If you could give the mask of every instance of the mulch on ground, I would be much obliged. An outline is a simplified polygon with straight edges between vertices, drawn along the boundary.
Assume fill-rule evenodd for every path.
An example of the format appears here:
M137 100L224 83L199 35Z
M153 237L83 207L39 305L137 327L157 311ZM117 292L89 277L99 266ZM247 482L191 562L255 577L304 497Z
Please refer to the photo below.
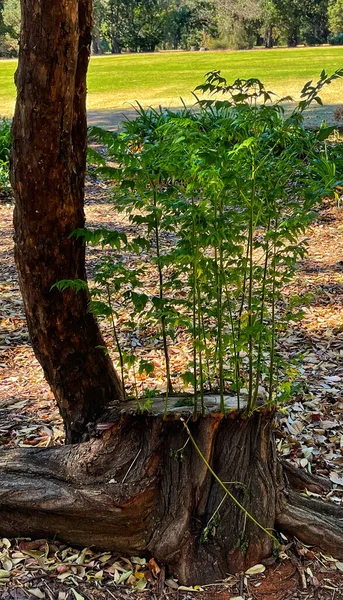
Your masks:
M202 591L183 589L165 574L162 566L138 558L124 558L87 549L72 549L57 541L0 540L0 598L6 600L29 598L55 598L59 600L114 598L120 600L133 598L183 600L194 598L224 600L232 598L263 600L336 600L343 597L343 564L295 541L285 539L283 554L262 572L255 575L239 574ZM296 467L329 477L334 485L325 501L343 505L343 211L334 203L328 201L321 210L316 221L308 231L309 255L299 266L297 277L285 293L311 293L311 300L301 324L291 327L281 342L285 356L303 355L299 364L293 402L280 408L277 417L276 434L279 453ZM0 251L0 445L4 447L50 446L64 443L63 426L53 398L30 344L13 257L12 202L3 197L0 204L1 230ZM108 198L108 185L91 177L87 180L87 225L93 227L119 228L129 233L132 226L124 215L116 213ZM138 336L135 350L140 356L154 359L156 373L148 380L142 380L142 385L163 388L162 340L154 340L153 348L149 347L146 339ZM171 347L172 369L177 374L191 357L186 337L180 336ZM91 248L88 254L89 275L100 252L100 248ZM102 332L116 361L110 330L104 323ZM145 277L150 281L154 276L147 261ZM176 377L175 385L182 385Z

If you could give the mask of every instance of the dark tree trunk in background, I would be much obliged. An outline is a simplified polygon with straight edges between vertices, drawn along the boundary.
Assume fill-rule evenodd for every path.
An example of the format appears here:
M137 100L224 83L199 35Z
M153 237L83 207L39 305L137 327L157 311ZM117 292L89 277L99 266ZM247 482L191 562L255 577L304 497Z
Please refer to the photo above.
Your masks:
M62 279L85 279L85 250L82 244L68 238L73 229L84 226L84 186L87 133L85 100L86 96L86 77L91 39L92 9L91 0L26 0L23 4L23 14L19 61L16 82L18 95L13 124L12 182L15 198L15 256L32 345L56 399L65 424L68 443L81 440L87 423L96 419L109 401L121 399L121 386L108 357L96 346L105 345L93 316L87 312L87 296L83 293L67 292L63 294L50 288L54 283Z
M0 35L4 35L5 31L5 29L3 17L3 8L4 8L3 4L4 4L3 0L0 0Z
M289 31L288 36L288 46L291 47L295 47L298 45L299 41L299 32L297 26L293 26L291 30Z
M111 50L112 54L121 54L121 47L117 39L113 38L112 37L111 44Z
M101 45L101 41L99 36L93 36L91 48L92 48L92 54L95 55L102 55L103 53L103 51Z
M265 47L269 49L273 48L273 28L274 27L270 26L266 29L265 34Z

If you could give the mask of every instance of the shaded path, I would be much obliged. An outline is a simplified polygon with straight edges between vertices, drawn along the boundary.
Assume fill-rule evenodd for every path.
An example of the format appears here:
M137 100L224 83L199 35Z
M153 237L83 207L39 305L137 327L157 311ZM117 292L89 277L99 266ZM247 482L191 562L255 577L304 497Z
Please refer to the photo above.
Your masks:
M123 109L90 110L88 112L88 126L98 126L110 130L116 130L120 128L120 124L127 119L132 120L136 117L137 114L133 107L129 109L123 107ZM334 117L334 113L339 109L343 112L343 104L333 104L321 106L314 104L305 112L305 126L314 127L319 127L321 122L324 120L330 125L339 124ZM289 104L285 104L286 114L291 112L293 105ZM177 108L173 108L173 110L178 110ZM343 113L342 115L341 119L343 119Z

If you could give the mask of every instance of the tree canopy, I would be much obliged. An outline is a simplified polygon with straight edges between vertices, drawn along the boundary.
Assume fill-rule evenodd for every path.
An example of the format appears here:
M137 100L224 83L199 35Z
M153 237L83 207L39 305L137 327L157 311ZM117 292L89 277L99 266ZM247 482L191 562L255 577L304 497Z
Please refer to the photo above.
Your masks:
M330 31L334 34L343 33L343 0L329 0L328 9L328 24Z
M126 50L144 52L159 49L175 49L205 46L212 48L247 48L263 44L268 47L277 44L294 46L299 43L318 44L328 41L328 33L335 34L342 32L342 0L170 0L94 0L93 53L111 52L116 53ZM0 55L11 56L17 54L20 16L19 0L0 0Z

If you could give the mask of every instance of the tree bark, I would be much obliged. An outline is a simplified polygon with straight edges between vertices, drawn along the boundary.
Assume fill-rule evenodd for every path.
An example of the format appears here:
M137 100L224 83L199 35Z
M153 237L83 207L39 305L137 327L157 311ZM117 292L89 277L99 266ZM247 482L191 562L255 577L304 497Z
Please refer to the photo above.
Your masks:
M229 498L225 499L213 524L209 521L226 495L213 478L191 443L180 419L138 415L122 415L102 437L79 445L47 449L15 449L0 453L0 503L1 515L0 534L7 535L55 536L74 544L96 546L131 555L153 555L157 560L167 564L172 573L183 583L207 583L260 561L271 553L273 541L246 517ZM275 517L275 455L271 446L271 423L269 418L257 413L249 419L223 418L219 415L200 418L189 426L203 454L239 501L266 527L273 528Z
M250 520L223 491L197 453L188 436L181 420L175 416L131 415L123 414L112 423L98 424L97 429L109 428L99 437L79 445L42 449L16 449L0 451L0 535L54 537L76 545L90 545L128 555L152 556L168 566L170 572L186 585L209 583L260 562L272 553L273 540ZM234 412L224 417L216 413L188 422L192 434L206 459L235 497L256 520L267 529L277 528L296 536L308 544L316 544L337 558L343 558L343 510L328 503L310 500L289 489L277 459L272 431L272 415L257 411L249 418Z
M67 442L76 442L82 439L87 423L96 420L108 402L122 398L121 384L109 359L100 348L104 343L95 320L87 311L87 298L85 293L67 292L63 294L50 288L54 283L62 279L85 279L85 250L83 244L68 237L75 228L83 227L85 222L83 207L87 133L86 124L86 76L91 39L92 7L91 0L25 0L22 7L22 26L18 69L16 74L17 100L13 124L13 146L11 164L11 176L15 199L14 223L15 227L15 256L30 335L33 348L56 399L65 424Z
M342 508L333 504L310 498L303 496L293 490L289 490L285 493L280 495L276 515L275 524L277 528L285 533L296 537L306 544L311 545L315 545L329 555L339 559L343 559L343 512Z
M272 26L268 26L265 31L265 47L269 49L273 48L274 43L273 36L273 28Z

